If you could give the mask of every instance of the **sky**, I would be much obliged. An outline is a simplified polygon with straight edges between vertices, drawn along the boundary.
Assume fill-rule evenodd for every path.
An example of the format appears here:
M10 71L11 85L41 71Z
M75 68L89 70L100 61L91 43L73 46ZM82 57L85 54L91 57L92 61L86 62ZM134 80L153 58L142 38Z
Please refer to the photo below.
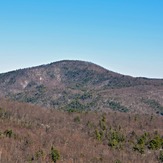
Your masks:
M163 78L163 0L90 0L19 0L0 0L0 73L22 68L30 67L62 60L77 60L90 61L108 69L119 73L138 77Z

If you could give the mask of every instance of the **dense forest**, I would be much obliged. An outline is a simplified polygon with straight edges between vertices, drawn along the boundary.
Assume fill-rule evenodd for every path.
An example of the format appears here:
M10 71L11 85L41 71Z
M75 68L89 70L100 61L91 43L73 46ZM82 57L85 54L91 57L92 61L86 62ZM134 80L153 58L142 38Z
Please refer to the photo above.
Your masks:
M157 115L124 113L111 111L79 111L75 110L67 111L60 111L52 109L47 109L36 106L30 104L14 102L9 100L1 99L0 102L0 160L4 163L11 163L15 162L20 163L34 163L38 162L47 163L53 162L78 163L99 163L101 162L106 163L110 162L117 163L127 163L140 162L148 163L163 162L163 154L162 150L163 144L163 132L162 117Z

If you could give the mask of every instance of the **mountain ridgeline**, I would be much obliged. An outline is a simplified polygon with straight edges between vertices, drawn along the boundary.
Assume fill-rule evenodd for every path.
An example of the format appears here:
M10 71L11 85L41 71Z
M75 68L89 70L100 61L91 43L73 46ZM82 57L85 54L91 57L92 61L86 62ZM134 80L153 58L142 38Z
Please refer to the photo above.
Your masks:
M30 68L22 69L6 73L0 74L0 97L3 97L18 101L31 103L34 104L49 108L62 109L70 111L95 110L110 110L124 112L133 112L152 113L163 114L163 80L159 79L137 78L132 77L119 74L105 69L99 66L89 62L79 61L70 61L66 60Z

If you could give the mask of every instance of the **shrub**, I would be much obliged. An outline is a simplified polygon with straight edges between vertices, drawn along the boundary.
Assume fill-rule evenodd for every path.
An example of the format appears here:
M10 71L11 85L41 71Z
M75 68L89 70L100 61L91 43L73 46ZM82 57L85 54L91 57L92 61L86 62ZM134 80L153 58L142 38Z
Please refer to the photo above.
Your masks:
M95 131L95 135L97 140L101 141L102 137L102 133L98 131L100 130L96 129Z
M116 160L115 163L121 163L121 161L120 160Z
M35 154L36 160L40 159L38 158L43 158L44 157L44 153L43 150L39 149L41 150L38 150Z
M108 145L111 147L118 148L122 145L121 144L125 141L125 139L124 135L117 131L113 130L109 133L108 137L109 141Z
M163 162L163 151L160 151L160 153L158 159L160 162Z
M157 150L157 149L161 148L162 144L162 140L163 141L161 137L158 135L156 137L149 142L148 148L153 150Z
M80 118L81 117L77 116L74 118L74 122L79 123L80 122Z
M11 138L13 134L13 131L11 130L7 130L5 132L4 130L4 134L7 135L5 136Z
M137 138L137 143L134 145L133 150L136 151L137 151L142 154L145 153L145 146L147 142L147 137L150 135L148 133L144 133L144 134Z
M99 122L100 127L102 130L106 130L107 126L106 128L106 117L103 115L101 120Z
M136 144L133 148L134 151L138 151L139 153L144 154L145 151L144 146L143 144Z
M56 161L60 159L60 155L59 151L55 149L52 147L51 150L51 158L54 163L56 163Z

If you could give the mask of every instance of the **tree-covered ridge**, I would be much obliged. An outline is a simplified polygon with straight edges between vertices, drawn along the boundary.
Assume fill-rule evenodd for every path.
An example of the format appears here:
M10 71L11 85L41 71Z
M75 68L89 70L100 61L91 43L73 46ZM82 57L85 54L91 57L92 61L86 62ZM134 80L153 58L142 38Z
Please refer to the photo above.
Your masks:
M49 108L60 109L71 109L75 108L79 110L101 110L105 109L110 110L117 110L121 112L133 112L152 113L156 113L161 114L160 108L163 106L162 100L163 92L163 80L142 78L136 78L119 74L105 69L99 66L89 62L79 61L61 61L45 65L38 66L36 67L18 70L6 73L0 74L0 97L6 97L13 100L17 101L26 102ZM152 108L156 106L153 106L141 99L149 100L153 100L157 101L160 105L158 109Z

